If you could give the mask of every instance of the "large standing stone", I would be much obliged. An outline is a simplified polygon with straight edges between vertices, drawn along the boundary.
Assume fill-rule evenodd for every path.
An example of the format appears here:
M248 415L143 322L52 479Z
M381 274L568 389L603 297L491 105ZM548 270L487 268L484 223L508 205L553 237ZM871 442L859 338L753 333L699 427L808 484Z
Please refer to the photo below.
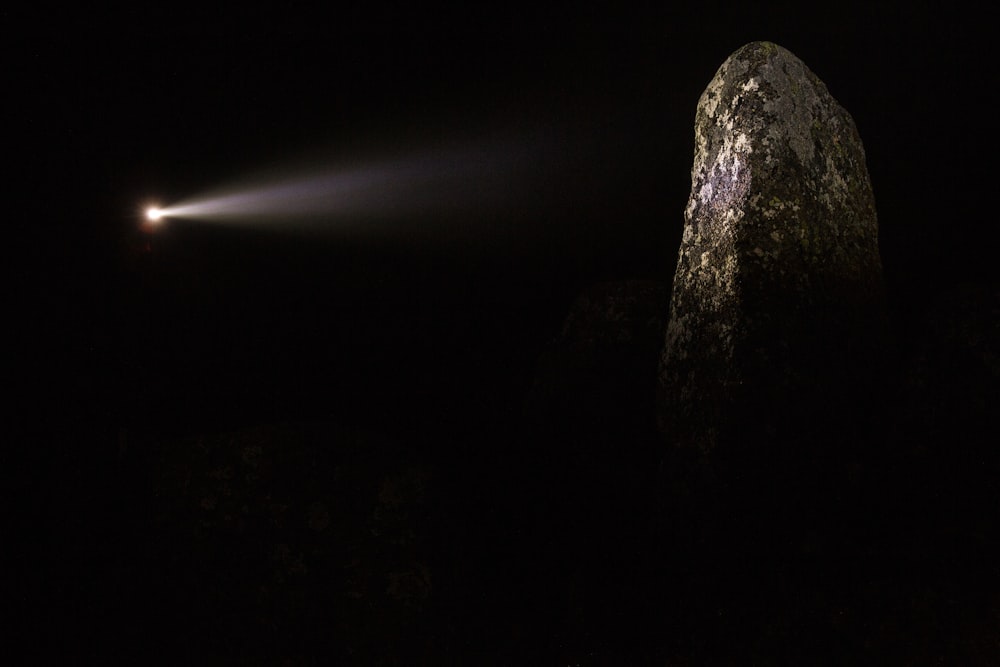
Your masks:
M742 450L765 451L768 443L799 448L856 424L872 406L873 380L884 332L883 291L875 206L862 144L852 118L832 97L823 83L794 54L770 42L754 42L739 49L723 63L697 104L692 186L671 297L670 318L660 368L659 421L671 442L703 453Z

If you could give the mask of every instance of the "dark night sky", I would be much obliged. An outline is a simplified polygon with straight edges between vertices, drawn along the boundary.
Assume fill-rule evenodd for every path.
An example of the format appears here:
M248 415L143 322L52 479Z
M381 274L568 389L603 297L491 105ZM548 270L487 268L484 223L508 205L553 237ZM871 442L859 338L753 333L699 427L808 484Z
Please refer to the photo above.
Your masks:
M993 314L969 314L989 299L950 300L935 292L967 281L996 290L995 23L961 7L913 1L897 9L882 3L647 3L478 6L457 11L371 2L330 4L320 13L301 3L105 8L3 7L6 228L17 236L8 306L8 383L19 425L0 448L4 502L0 596L22 621L6 634L24 641L35 664L63 649L80 662L186 664L253 655L252 664L300 664L259 647L308 660L309 642L399 658L357 664L665 664L607 657L639 637L668 664L807 663L849 653L889 664L989 664L996 647L996 455L987 434L994 425ZM653 425L653 367L642 385L638 335L582 374L557 366L554 394L569 401L536 421L523 410L533 378L578 293L599 281L673 278L690 184L695 104L722 61L755 39L777 42L806 62L853 117L864 142L879 215L881 251L898 344L888 356L925 361L909 365L915 398L889 388L861 442L847 442L853 424L834 429L836 445L736 449L714 472L663 442ZM150 234L140 228L141 209L152 200L170 203L260 173L301 164L356 168L455 151L470 158L417 194L374 193L379 213L351 212L309 232L280 220L259 227L175 221ZM411 614L406 580L428 603ZM788 421L778 408L756 427ZM889 447L867 446L899 427ZM559 654L559 663L514 658ZM414 195L437 206L411 210ZM313 526L317 506L330 528Z
M803 59L853 115L864 140L880 215L882 249L888 283L904 317L938 281L988 280L996 234L986 208L988 170L977 166L991 143L992 72L981 17L913 2L904 9L764 8L760 6L612 9L577 3L561 9L447 11L379 6L316 14L295 6L185 11L173 8L7 17L7 28L25 38L11 69L19 122L8 130L24 153L12 188L29 196L17 222L29 235L20 291L41 332L29 334L50 379L40 382L73 422L221 425L256 419L322 416L335 404L387 413L501 415L511 408L544 341L551 336L576 292L593 281L639 277L668 280L673 272L689 181L694 111L698 96L726 56L756 38L776 41ZM345 161L498 138L524 152L528 175L499 206L471 207L442 226L420 215L316 237L176 224L155 236L148 254L135 215L145 200L183 197L305 154Z

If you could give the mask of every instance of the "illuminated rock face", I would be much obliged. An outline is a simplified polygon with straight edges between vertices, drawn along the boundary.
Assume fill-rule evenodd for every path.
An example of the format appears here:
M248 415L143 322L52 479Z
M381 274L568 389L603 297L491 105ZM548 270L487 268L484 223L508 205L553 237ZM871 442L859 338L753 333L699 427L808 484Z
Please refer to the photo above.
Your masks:
M696 114L692 185L671 297L670 318L660 365L658 414L661 428L673 443L706 452L735 445L744 447L748 439L786 443L807 433L830 433L832 423L844 425L867 410L872 399L870 375L878 365L884 331L882 272L878 248L876 210L862 143L851 116L834 100L823 83L795 56L775 43L755 42L742 47L725 61L700 98Z

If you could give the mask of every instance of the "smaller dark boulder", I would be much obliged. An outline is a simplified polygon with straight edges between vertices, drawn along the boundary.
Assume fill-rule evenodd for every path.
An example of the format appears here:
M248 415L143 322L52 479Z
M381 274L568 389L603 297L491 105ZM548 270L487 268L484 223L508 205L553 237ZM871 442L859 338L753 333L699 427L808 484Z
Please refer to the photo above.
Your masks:
M668 298L668 287L659 282L646 280L597 283L582 292L573 304L561 330L539 359L536 375L525 402L526 416L536 424L544 424L565 432L595 435L601 433L629 434L646 429L654 423L653 407L657 360L665 329Z

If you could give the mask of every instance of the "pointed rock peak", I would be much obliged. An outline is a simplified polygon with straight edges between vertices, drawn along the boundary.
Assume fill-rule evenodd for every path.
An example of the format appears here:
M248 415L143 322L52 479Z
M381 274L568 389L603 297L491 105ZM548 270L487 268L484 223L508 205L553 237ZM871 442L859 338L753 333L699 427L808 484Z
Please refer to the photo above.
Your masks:
M661 367L661 424L675 442L709 450L733 433L733 419L754 419L753 429L772 435L820 416L826 407L810 403L825 394L850 402L871 360L867 358L882 312L882 281L876 210L863 147L852 117L835 101L821 80L792 53L770 42L754 42L737 50L723 63L699 99L695 117L695 146L690 197L684 212L684 228L671 297L670 318Z

